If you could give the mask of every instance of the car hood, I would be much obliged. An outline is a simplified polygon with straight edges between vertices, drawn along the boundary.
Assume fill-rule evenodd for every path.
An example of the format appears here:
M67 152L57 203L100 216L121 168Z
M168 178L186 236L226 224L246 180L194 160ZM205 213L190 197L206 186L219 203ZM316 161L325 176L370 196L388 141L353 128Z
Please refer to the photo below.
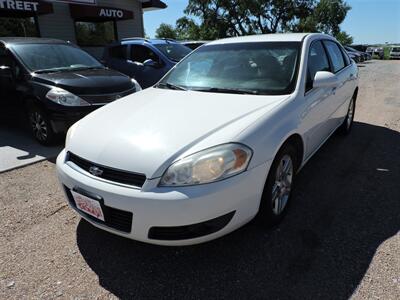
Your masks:
M129 77L113 70L107 69L87 69L89 70L66 71L51 73L35 74L33 80L46 84L60 87L72 93L79 95L92 95L113 93L120 92L130 89L133 85Z
M145 174L149 178L155 178L160 176L173 161L189 154L215 145L235 141L234 137L264 114L273 109L289 96L263 96L210 93L191 91L180 91L152 88L140 92L133 94L100 108L80 121L71 129L67 143L66 150L94 163L123 170Z

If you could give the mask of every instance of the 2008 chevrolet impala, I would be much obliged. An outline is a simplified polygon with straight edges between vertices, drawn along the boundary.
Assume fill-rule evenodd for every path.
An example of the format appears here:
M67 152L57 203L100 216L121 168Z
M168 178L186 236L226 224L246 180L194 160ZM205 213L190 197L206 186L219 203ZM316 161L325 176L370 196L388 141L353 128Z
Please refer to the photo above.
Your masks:
M255 218L262 224L269 225L278 223L286 213L296 173L329 137L337 129L347 134L352 126L358 87L358 68L335 38L322 34L272 34L225 39L209 43L195 50L176 66L155 86L121 99L95 111L71 127L67 135L66 146L57 159L58 173L70 205L84 218L97 227L122 236L145 242L166 245L183 245L199 243L225 235Z

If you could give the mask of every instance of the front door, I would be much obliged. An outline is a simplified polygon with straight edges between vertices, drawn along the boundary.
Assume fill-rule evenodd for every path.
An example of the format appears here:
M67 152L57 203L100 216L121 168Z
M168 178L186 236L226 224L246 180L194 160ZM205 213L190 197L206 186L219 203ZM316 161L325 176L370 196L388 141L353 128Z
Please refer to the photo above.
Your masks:
M0 46L0 99L1 111L3 111L8 115L11 109L15 108L17 101L17 95L15 82L17 66L14 59L11 54L4 46Z
M310 156L330 134L330 125L329 120L332 113L332 106L334 99L334 89L331 87L325 87L313 88L313 80L317 71L330 71L330 66L327 54L321 42L322 41L314 41L311 45L309 51L307 67L307 74L306 89L302 114L302 122L304 129L306 140L306 147L305 151L306 157Z

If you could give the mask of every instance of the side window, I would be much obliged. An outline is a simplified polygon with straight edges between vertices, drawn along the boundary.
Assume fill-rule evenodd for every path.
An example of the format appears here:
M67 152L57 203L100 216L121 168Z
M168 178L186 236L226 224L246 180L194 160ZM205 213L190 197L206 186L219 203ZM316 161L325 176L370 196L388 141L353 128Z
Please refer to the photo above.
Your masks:
M324 48L320 41L316 41L311 44L308 56L307 76L306 87L306 91L312 89L313 81L315 74L319 71L330 71L329 62Z
M131 49L130 53L131 59L132 61L142 63L147 60L150 59L154 61L159 62L159 57L149 48L145 46L139 45L131 45Z
M336 43L332 41L324 41L324 43L327 49L328 54L331 59L333 69L333 73L335 73L339 71L345 67L345 63L344 58L341 51Z
M128 59L127 58L127 46L125 45L121 45L119 46L115 46L110 48L109 50L109 54L111 58L119 59L124 60Z
M345 64L347 66L351 64L350 58L349 57L345 49L341 46L339 46L340 49L344 58Z

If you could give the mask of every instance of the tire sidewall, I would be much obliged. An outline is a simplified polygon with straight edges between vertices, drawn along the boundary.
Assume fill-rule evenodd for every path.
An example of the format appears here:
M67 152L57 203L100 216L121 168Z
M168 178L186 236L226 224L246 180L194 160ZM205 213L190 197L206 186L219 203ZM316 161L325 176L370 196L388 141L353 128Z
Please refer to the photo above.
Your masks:
M283 219L287 212L290 205L294 187L295 183L296 174L298 167L298 163L296 147L289 143L284 145L281 149L277 154L271 166L266 182L264 186L263 193L261 198L259 211L255 219L257 223L269 227L273 226L277 224ZM281 160L285 155L289 155L292 160L293 166L293 175L292 180L291 191L285 207L281 213L277 215L273 212L272 199L272 190L275 180L277 168Z

